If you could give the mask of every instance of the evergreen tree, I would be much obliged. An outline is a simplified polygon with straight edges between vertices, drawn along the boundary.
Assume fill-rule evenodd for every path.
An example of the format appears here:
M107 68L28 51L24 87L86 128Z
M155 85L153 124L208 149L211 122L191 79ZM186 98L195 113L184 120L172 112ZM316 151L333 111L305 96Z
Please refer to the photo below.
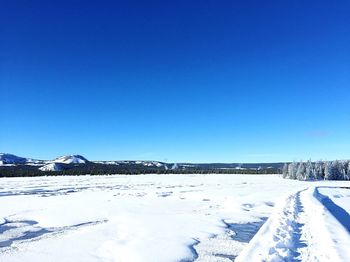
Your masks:
M306 168L304 162L301 161L298 166L297 170L296 177L298 180L306 180Z
M347 161L347 169L345 170L347 170L345 178L346 180L350 180L350 161Z
M288 165L289 164L285 163L282 170L282 177L284 178L288 178L289 177L288 170Z
M340 161L339 166L340 180L346 180L347 173L347 169L346 162L344 161Z
M337 160L333 162L334 168L334 176L333 180L342 180L344 179L346 174L344 162L343 161L339 161Z
M297 169L297 165L294 161L293 163L289 164L288 169L288 175L290 179L297 179L296 174Z
M305 180L316 180L317 178L315 174L313 165L311 161L312 160L308 160L307 164L306 162L305 176Z
M333 176L332 171L331 162L325 162L324 167L324 180L330 180L332 177Z
M338 165L338 161L327 161L325 164L325 175L324 179L327 180L337 180L341 177L340 176Z
M339 160L331 161L327 161L323 162L318 160L315 164L310 159L306 163L302 162L298 163L294 162L290 164L285 164L282 171L284 179L285 178L303 180L316 180L320 179L329 180L350 180L350 160L346 161L337 161Z
M315 168L314 170L316 179L324 179L324 163L321 161L317 161L315 164Z

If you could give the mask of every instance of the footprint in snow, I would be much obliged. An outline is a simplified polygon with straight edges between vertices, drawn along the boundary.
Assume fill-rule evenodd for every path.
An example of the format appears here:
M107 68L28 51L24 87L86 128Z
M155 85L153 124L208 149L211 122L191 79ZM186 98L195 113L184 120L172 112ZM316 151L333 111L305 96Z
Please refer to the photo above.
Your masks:
M172 195L174 193L171 191L169 192L162 192L158 193L160 192L157 193L158 197L167 197Z

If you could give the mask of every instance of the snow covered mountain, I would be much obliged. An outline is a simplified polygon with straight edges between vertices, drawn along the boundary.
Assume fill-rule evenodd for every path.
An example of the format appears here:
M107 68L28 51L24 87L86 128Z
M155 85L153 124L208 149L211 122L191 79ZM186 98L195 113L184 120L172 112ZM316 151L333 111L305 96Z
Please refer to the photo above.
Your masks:
M62 156L57 158L52 161L54 163L71 164L85 164L88 160L82 156L80 155L70 155L66 156Z
M167 166L166 165L166 163L155 161L128 161L123 160L119 161L93 161L93 163L109 165L139 165L147 167L158 167L158 168Z
M27 159L22 157L18 157L18 156L12 154L0 153L0 165L6 165L21 164L25 164L27 161Z
M0 153L0 166L8 167L25 166L32 166L37 167L41 171L60 171L64 169L63 166L73 164L85 164L89 162L87 159L80 155L70 155L58 157L53 160L41 160L29 158L21 157L11 154L4 153Z
M12 154L8 154L2 153L0 156L0 166L17 166L22 165L33 166L37 166L40 171L60 171L69 168L69 165L82 164L93 164L112 165L133 166L131 167L139 166L159 168L165 168L166 164L161 162L155 161L96 161L90 162L84 157L80 155L67 155L58 157L52 160L39 160L30 158L20 157Z
M80 155L71 155L63 156L56 158L53 160L41 160L29 158L20 157L12 154L2 153L0 153L0 165L32 165L43 166L47 164L53 163L70 164L84 164L88 162L88 160L82 156Z
M242 172L253 173L265 171L271 173L277 173L282 167L284 163L249 163L245 164L231 163L167 163L158 161L134 160L100 161L90 161L80 155L66 155L58 157L52 160L43 160L21 157L11 154L0 153L0 176L22 176L24 170L28 175L41 174L41 171L68 171L64 174L126 174L133 174L169 172L198 172L203 171L212 172L216 171L221 173L224 172Z

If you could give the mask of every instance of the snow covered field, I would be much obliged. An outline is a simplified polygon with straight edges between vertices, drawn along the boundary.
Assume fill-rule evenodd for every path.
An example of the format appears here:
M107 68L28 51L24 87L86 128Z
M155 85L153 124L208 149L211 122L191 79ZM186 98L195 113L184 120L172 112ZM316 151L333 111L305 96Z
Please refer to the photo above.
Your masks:
M349 235L350 217L350 188L340 188L350 186L349 182L336 181L306 182L283 179L274 175L149 175L129 176L102 176L15 178L0 178L0 261L166 261L232 261L238 256L237 261L350 261L350 239Z

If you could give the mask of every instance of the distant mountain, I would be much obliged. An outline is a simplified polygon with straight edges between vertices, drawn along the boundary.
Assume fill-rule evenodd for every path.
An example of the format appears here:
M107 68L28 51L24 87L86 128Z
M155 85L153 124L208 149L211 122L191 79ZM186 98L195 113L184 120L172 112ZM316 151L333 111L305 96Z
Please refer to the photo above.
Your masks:
M93 163L109 165L138 165L150 167L163 167L167 164L162 162L156 161L129 161L121 160L119 161L93 161Z
M28 165L40 165L38 166L45 164L46 161L44 160L40 160L29 158L20 157L12 154L2 153L0 153L0 166L3 165L19 165L23 164Z
M88 162L88 160L82 156L80 155L71 155L63 156L56 158L53 160L41 160L29 158L20 157L12 154L0 153L0 165L33 165L42 166L46 164L54 163L69 164L83 164Z
M29 158L21 157L12 154L0 153L0 166L36 166L39 170L44 171L58 171L63 170L62 165L81 164L85 164L90 161L80 155L70 155L58 157L53 160L41 160Z
M67 156L62 156L57 158L52 161L54 163L71 164L84 164L89 161L81 155L69 155Z
M68 175L97 174L134 174L157 173L253 173L274 173L279 172L284 163L248 163L244 164L234 163L167 163L156 161L134 161L136 160L124 161L120 160L116 161L90 161L80 155L71 155L61 156L51 160L41 160L16 156L17 155L0 153L0 176L7 176L40 175L49 172L56 172L57 174Z
M0 165L4 165L21 164L25 164L27 161L27 159L22 157L18 157L18 156L12 154L0 153Z

